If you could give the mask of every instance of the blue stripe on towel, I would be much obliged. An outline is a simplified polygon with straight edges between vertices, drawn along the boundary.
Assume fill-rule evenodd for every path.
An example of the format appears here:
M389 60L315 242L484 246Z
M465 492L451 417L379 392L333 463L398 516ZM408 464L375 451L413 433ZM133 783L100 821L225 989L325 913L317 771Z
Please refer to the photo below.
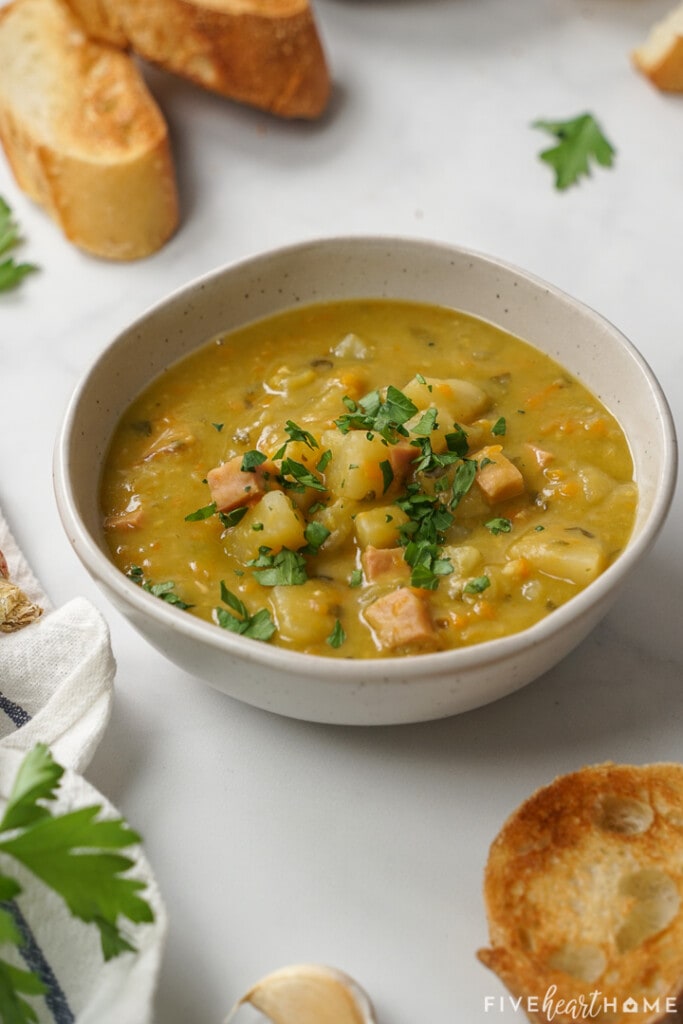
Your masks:
M25 709L11 700L0 692L0 710L6 714L17 728L22 727L30 721L31 717Z
M65 995L54 973L23 914L15 901L1 901L0 906L11 914L21 935L22 940L19 950L29 970L33 971L43 983L46 989L44 996L47 1005L56 1024L75 1024L75 1017L68 1003Z

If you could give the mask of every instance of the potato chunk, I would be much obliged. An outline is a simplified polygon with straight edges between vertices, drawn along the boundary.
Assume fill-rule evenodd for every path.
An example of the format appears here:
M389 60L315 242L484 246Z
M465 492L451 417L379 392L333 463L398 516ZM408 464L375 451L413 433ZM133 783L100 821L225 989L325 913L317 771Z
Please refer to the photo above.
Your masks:
M452 422L468 423L481 414L490 404L489 398L483 390L473 383L455 378L444 379L434 378L424 378L424 383L415 376L403 389L404 394L412 400L419 410L425 410L435 405L442 415L438 418L449 419L448 430L452 429Z
M396 505L386 505L360 512L356 515L355 522L356 535L361 546L365 547L371 545L377 548L388 548L396 546L399 542L399 531L401 526L409 521L407 514Z
M265 494L257 504L250 508L238 525L228 535L228 544L231 551L243 562L257 558L260 546L265 546L277 553L284 547L295 551L305 545L305 521L299 510L295 508L287 495L278 489Z
M508 549L508 557L513 558L526 558L532 566L544 573L583 586L595 579L606 567L606 555L602 542L579 527L569 527L553 524L540 531L533 529L526 533Z
M309 580L299 586L276 586L272 588L272 601L279 631L281 638L303 648L313 644L322 643L331 635L340 612L340 595L335 584L322 580Z
M365 431L353 430L345 435L335 431L326 431L323 436L323 445L332 451L332 457L325 471L325 482L328 489L335 495L354 500L362 500L369 497L380 497L385 491L387 484L380 463L390 463L390 457L387 446L378 435L368 438Z

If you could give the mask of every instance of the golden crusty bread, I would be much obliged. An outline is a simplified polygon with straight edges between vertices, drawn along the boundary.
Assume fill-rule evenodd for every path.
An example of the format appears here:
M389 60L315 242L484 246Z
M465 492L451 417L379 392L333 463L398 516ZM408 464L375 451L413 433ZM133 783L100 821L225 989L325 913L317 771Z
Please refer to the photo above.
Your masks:
M662 20L653 26L645 42L632 53L632 58L635 65L642 72L661 90L678 92L683 91L683 4L673 10Z
M562 1024L579 1019L645 1024L665 1019L683 988L683 766L678 764L626 765L602 764L565 775L531 796L508 820L491 846L485 874L485 895L491 947L478 952L479 959L500 977L532 1022ZM577 1008L592 1005L599 1013L579 1017Z
M308 0L68 0L92 36L120 45L126 43L143 58L224 96L264 109L282 117L315 119L325 109L330 93L330 78L322 46Z
M127 260L146 256L158 249L176 229L178 218L176 186L166 124L132 60L121 50L89 40L68 6L60 0L15 0L0 11L0 138L19 186L50 213L69 239L88 252L105 258Z

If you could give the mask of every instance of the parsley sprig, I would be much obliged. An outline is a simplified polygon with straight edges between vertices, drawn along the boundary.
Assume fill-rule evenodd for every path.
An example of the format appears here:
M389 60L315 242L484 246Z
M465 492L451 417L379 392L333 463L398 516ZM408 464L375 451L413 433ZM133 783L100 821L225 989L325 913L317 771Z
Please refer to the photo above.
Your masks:
M52 809L64 771L44 744L37 744L23 759L13 785L5 811L0 822L0 852L23 866L57 894L75 917L98 928L103 956L107 961L136 948L121 928L121 920L139 924L152 922L155 914L142 894L145 883L127 876L135 861L120 852L139 843L141 839L122 818L102 819L100 805L88 806L57 815ZM8 1024L32 1024L38 1020L35 1010L22 996L43 994L46 986L34 972L17 968L0 957L0 1018ZM22 949L23 939L13 917L11 901L22 892L22 885L13 878L5 862L0 878L0 899L6 904L0 907L0 943Z
M175 591L175 583L172 581L166 581L154 584L144 578L144 570L139 566L132 566L127 573L128 577L143 588L142 589L166 602L175 606L182 610L189 610L194 606L182 600Z
M19 244L21 240L18 226L12 214L11 209L4 199L0 196L0 257L7 257L0 260L0 291L5 291L17 287L26 275L38 269L34 264L26 263L17 263L13 257L6 255L9 251Z
M334 421L340 432L345 434L354 429L361 429L371 434L378 434L389 443L396 443L400 437L408 437L409 433L404 424L419 412L418 408L411 399L393 385L389 385L383 398L379 390L374 390L356 402L348 396L344 396L343 401L349 412Z
M261 609L252 615L248 610L246 606L234 593L229 590L224 581L220 581L221 601L228 607L216 607L215 612L217 622L221 627L237 634L266 642L270 640L276 631L276 627L268 609Z
M549 164L555 172L555 187L559 190L564 190L577 183L582 176L590 176L592 161L604 167L612 167L616 151L604 134L600 125L591 113L584 113L576 117L564 121L536 120L531 126L555 136L556 144L540 153L540 159Z

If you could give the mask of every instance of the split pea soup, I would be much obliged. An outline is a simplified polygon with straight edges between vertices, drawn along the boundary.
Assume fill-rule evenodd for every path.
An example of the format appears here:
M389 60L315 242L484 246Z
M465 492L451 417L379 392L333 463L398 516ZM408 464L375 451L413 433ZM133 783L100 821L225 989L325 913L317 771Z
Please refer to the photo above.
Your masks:
M105 464L101 488L102 521L113 561L130 579L178 609L253 640L312 654L346 658L394 657L474 645L523 630L547 616L590 584L620 555L631 533L638 499L631 457L621 426L595 396L551 358L495 326L449 308L387 300L358 300L299 307L218 337L166 370L134 401L117 426Z

